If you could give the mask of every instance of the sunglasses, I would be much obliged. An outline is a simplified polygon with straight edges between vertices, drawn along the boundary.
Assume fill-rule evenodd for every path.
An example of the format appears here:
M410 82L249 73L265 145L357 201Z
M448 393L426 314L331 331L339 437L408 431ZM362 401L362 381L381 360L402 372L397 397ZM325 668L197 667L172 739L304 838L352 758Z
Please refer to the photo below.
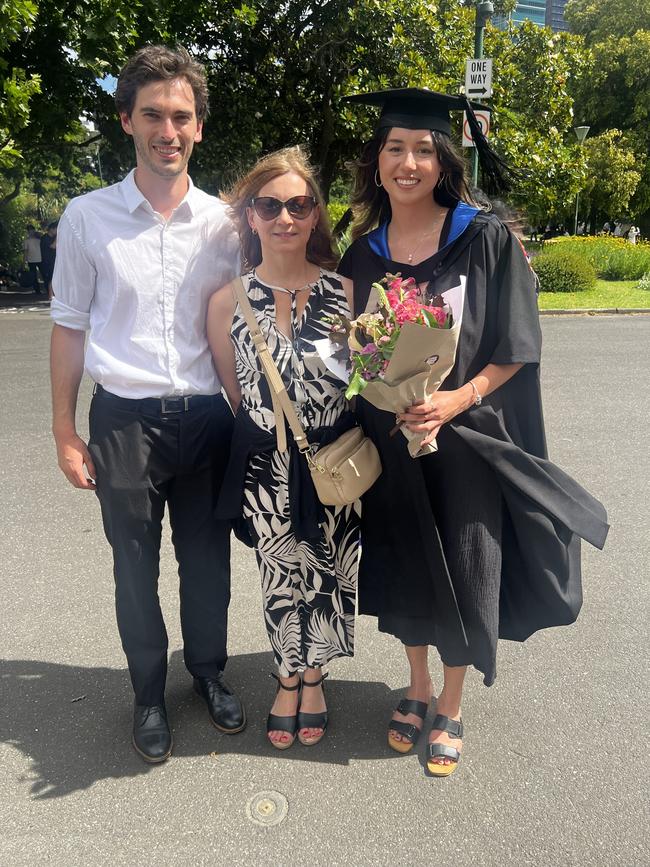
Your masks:
M285 207L290 216L296 219L301 220L306 219L313 211L316 204L316 199L312 196L302 195L304 196L295 196L284 202L276 198L268 196L255 197L251 199L251 206L262 220L269 221L277 218Z

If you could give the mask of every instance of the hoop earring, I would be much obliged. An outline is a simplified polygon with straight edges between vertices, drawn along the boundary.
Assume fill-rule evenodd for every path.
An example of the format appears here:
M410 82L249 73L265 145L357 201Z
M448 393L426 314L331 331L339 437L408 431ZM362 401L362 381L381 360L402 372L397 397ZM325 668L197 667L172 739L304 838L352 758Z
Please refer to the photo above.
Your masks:
M257 232L256 228L252 227L251 228L252 234L255 236L257 236L258 232Z
M375 185L379 188L383 187L383 185L381 182L381 178L380 180L378 169L376 169L375 172L374 177L374 181Z
M438 180L436 184L436 188L442 189L446 189L447 178L447 174L445 172L441 172Z

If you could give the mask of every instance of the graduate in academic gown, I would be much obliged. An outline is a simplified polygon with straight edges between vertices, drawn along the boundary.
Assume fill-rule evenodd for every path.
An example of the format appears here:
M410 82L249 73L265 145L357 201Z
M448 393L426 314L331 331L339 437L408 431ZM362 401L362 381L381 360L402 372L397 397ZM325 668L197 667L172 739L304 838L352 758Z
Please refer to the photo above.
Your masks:
M375 308L371 284L389 273L415 278L423 298L443 294L466 277L466 298L455 366L439 391L422 404L407 409L401 419L427 443L437 439L437 453L411 459L404 436L389 436L396 419L360 398L356 407L364 429L380 450L384 473L363 500L359 611L377 617L380 630L397 636L405 646L411 670L411 685L389 724L389 746L407 753L417 740L433 690L428 667L428 645L436 645L443 663L444 679L429 740L428 769L437 776L450 774L459 763L462 734L460 707L467 664L482 671L487 686L495 681L497 638L524 640L538 629L574 622L581 606L580 537L602 548L608 529L604 507L547 458L539 379L541 340L534 277L518 239L494 216L476 207L463 177L463 163L450 142L450 109L472 109L466 99L411 88L349 98L383 107L377 131L357 163L353 202L358 219L353 242L341 261L338 272L353 283L355 315ZM495 177L505 169L471 120L482 162Z

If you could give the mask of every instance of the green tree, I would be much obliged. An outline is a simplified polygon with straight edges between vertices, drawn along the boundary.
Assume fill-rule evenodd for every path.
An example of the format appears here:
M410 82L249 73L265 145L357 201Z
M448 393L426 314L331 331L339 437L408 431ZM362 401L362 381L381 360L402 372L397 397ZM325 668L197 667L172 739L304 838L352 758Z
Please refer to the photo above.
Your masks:
M628 212L630 202L642 177L637 168L637 159L633 150L626 146L624 135L618 130L613 129L605 132L596 137L587 139L584 145L588 171L585 187L585 202L590 212L592 225L597 226L601 224L604 218L623 216Z
M599 135L611 129L619 130L625 134L627 146L633 148L641 178L629 205L632 216L640 216L650 211L650 74L647 59L650 54L650 0L573 0L567 5L565 15L572 29L583 36L591 54L593 71L591 76L575 83L573 94L579 109L578 120L591 126L591 134Z
M14 140L14 133L28 125L30 100L39 90L40 80L38 74L28 74L23 67L12 67L0 54L0 169L7 169L15 164L21 158L21 154ZM8 46L20 39L24 32L30 33L36 16L36 5L28 0L4 0L0 5L0 45Z
M631 36L639 30L650 30L650 0L569 0L565 8L565 19L570 23L572 31L583 35L589 44L600 42L611 36Z
M521 171L523 176L513 193L512 200L524 210L531 222L537 224L550 219L564 219L586 177L584 157L571 130L574 125L574 102L569 89L570 84L590 74L591 68L580 38L566 33L555 33L526 21L514 30L503 31L490 27L486 36L486 53L494 59L493 104L498 122L494 136L497 146L513 166Z
M117 179L133 164L132 146L116 122L112 98L99 87L97 78L108 73L115 75L133 47L148 41L176 41L189 46L208 69L212 110L201 147L196 149L192 172L201 186L212 191L221 189L263 152L294 142L306 142L321 170L326 190L345 175L344 164L370 135L377 112L342 103L344 94L411 84L457 93L464 79L464 61L473 54L474 4L448 0L436 4L422 0L309 0L158 0L111 0L40 0L38 24L29 39L21 37L2 54L9 66L40 74L42 91L31 102L31 121L17 139L25 157L17 174L38 179L52 172L77 190L96 144L79 121L91 117L102 136L102 164L107 180ZM542 217L560 211L581 183L582 163L578 147L571 142L571 97L566 87L570 77L578 78L588 68L580 51L581 39L525 25L510 33L488 27L486 54L495 58L494 144L529 175L516 198Z

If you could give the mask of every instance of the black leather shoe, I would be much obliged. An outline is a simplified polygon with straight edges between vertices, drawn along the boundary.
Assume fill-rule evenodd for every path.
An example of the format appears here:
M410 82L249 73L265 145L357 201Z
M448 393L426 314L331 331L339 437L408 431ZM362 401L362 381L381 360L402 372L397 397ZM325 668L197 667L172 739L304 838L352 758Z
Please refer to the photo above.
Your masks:
M221 671L216 677L202 677L194 678L194 689L206 702L212 723L219 731L229 734L234 734L243 730L246 724L246 718L244 709L240 701L223 679Z
M148 763L161 763L168 759L171 754L173 742L167 719L165 707L161 705L155 706L143 706L135 704L132 742L137 753Z

